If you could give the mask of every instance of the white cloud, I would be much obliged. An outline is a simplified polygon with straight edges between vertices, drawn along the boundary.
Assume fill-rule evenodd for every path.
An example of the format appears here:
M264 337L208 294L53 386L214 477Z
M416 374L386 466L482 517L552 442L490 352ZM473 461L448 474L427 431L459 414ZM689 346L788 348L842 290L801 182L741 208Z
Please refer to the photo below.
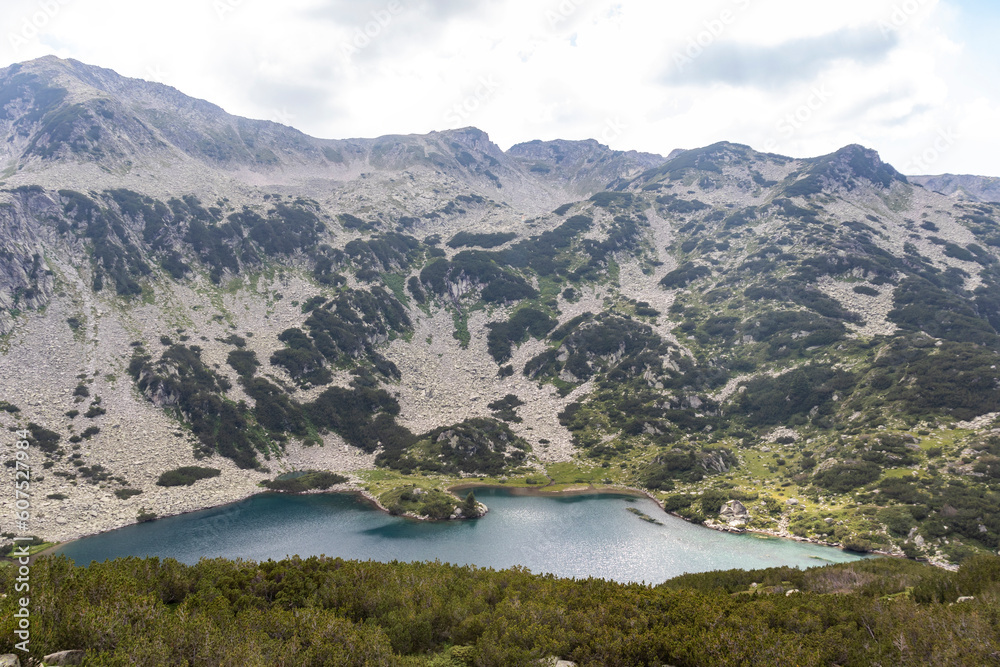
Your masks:
M277 4L263 0L177 0L169 4L111 0L11 0L0 6L0 24L9 30L0 43L0 63L7 64L51 53L110 68L129 76L154 78L240 115L289 122L309 134L326 137L368 136L476 125L503 147L535 138L596 138L617 148L661 152L728 140L795 155L817 155L850 143L870 145L903 170L951 129L962 136L926 166L930 171L1000 174L1000 141L994 120L1000 105L1000 90L977 77L977 63L999 61L996 44L966 40L968 23L960 0L843 0L837 3L803 3L790 0L718 0L706 3L586 0L447 0L294 0ZM678 71L678 55L692 59Z

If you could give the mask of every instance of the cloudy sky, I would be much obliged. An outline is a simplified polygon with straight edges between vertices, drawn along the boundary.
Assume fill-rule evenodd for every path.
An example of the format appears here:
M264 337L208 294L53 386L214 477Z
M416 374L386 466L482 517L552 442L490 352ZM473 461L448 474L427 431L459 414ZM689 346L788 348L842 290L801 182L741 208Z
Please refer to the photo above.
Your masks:
M474 125L486 131L502 148L531 139L596 139L613 147L661 153L727 140L793 156L819 156L851 142L873 147L904 173L971 173L1000 177L1000 4L993 0L840 0L834 3L778 0L313 0L174 0L165 3L128 0L4 0L0 9L0 66L52 54L114 69L124 75L160 81L240 115L279 121L320 137L337 138L423 132Z

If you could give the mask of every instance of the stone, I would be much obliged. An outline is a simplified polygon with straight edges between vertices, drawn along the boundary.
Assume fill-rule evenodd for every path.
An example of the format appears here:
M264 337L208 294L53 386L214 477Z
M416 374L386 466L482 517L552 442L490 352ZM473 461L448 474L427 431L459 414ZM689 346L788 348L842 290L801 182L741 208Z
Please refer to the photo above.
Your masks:
M47 667L58 666L82 665L86 652L82 650L66 650L50 654L43 657L43 662Z
M739 500L730 500L720 509L719 517L731 527L740 527L745 525L750 521L750 516L745 506Z
M818 474L836 466L840 463L837 459L833 458L829 458L820 463L815 469L813 475Z
M14 654L5 654L0 656L0 667L20 667L20 662L18 656Z

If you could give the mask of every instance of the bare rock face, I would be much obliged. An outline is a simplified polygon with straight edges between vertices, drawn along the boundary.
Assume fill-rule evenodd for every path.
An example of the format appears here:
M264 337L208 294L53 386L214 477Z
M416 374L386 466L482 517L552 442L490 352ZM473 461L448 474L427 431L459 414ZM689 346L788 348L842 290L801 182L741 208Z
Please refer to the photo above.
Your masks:
M34 219L49 214L52 204L45 195L27 188L16 192L6 201L0 202L0 236L3 240L3 249L0 253L0 335L8 333L13 327L15 316L21 311L33 311L47 304L51 296L53 288L53 277L44 260L43 236L49 231L34 224Z
M731 527L740 527L744 526L749 522L751 517L745 506L739 500L729 500L721 509L719 515L720 519L725 522Z
M729 460L723 453L717 452L709 455L703 458L700 463L707 470L722 473L728 472L730 468Z

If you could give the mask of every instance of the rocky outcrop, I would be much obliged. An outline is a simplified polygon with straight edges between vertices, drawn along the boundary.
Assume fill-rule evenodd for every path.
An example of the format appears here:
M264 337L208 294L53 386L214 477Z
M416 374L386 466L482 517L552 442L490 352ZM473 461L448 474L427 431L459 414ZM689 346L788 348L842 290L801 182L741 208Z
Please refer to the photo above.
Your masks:
M729 500L721 509L719 513L719 518L729 526L735 528L744 527L750 520L750 514L744 505L738 500Z
M0 656L0 667L20 667L20 662L18 656L14 654L5 654Z
M730 455L724 451L708 452L700 459L699 463L705 470L720 473L725 473L729 471L731 466Z
M34 217L50 215L54 206L48 197L30 188L14 192L8 200L0 202L0 237L3 241L0 251L0 335L10 332L14 325L14 320L20 312L38 310L49 302L53 289L53 276L46 263L43 237L50 231L35 222Z
M542 667L576 667L577 663L572 661L564 660L554 656L552 656L535 662Z
M43 660L43 664L47 667L78 665L82 665L86 652L82 650L65 650L44 656Z

